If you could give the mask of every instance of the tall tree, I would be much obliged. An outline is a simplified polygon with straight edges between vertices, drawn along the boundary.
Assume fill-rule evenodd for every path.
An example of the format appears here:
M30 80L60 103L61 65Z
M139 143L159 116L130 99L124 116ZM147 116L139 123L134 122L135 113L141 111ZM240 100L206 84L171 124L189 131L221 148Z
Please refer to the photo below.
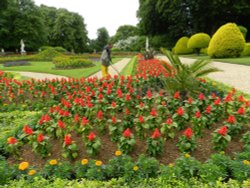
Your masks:
M120 40L124 40L128 38L128 37L135 36L139 34L139 31L137 27L136 26L128 25L124 25L122 26L121 26L117 29L116 34L111 38L113 39L111 39L113 43L114 43Z
M109 42L109 34L106 28L104 27L100 28L97 31L97 38L95 42L95 46L96 50L101 51L105 45Z

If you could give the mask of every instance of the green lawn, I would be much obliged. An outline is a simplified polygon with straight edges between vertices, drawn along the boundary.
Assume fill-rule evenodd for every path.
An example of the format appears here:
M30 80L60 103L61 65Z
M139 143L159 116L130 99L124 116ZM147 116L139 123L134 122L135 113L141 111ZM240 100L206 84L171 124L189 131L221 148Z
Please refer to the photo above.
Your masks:
M4 67L1 63L0 68L0 70L7 71L26 71L31 72L48 73L52 74L78 78L83 77L87 77L99 71L100 71L101 63L99 62L94 62L95 66L94 66L87 68L72 69L62 70L57 70L55 69L55 65L51 62L29 62L32 64L29 66L22 66L8 67ZM120 58L113 58L113 62L115 63L122 59Z
M216 59L212 59L208 56L206 55L202 55L198 56L193 54L189 55L181 55L181 57L187 58L202 59L209 59L213 61L222 62L234 64L240 64L250 66L250 57L248 56L241 57L237 58L228 58Z
M133 70L134 70L137 57L135 55L124 68L121 72L120 74L126 76L132 75L133 74Z

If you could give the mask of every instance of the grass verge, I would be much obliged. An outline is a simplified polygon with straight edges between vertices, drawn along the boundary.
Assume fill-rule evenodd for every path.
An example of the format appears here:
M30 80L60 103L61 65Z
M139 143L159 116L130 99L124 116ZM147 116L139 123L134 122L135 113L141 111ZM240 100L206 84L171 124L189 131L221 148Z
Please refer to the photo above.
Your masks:
M120 74L126 76L132 75L134 71L133 71L135 67L135 64L137 60L137 58L135 55L130 61L121 72Z

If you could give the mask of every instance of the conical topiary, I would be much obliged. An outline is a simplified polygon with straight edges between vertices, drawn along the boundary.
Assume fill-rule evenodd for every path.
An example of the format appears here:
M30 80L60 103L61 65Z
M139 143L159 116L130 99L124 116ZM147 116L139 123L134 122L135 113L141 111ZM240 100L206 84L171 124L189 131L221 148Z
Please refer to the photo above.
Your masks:
M193 52L193 50L188 48L187 49L187 45L189 38L185 36L183 37L181 37L177 42L174 48L173 52L176 54L189 54Z
M208 55L215 58L219 58L236 57L240 56L241 53L244 49L245 44L245 40L242 34L236 24L232 23L227 23L219 28L213 36L209 44L208 51Z

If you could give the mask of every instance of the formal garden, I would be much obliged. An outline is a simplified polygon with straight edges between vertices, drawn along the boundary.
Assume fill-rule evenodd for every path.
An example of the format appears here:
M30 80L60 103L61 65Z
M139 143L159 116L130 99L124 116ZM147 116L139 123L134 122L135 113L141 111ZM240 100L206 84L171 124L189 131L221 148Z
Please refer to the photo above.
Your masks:
M0 187L110 187L160 187L173 188L199 187L245 188L250 187L250 94L239 91L233 87L208 78L209 74L223 71L210 65L212 61L245 65L250 66L250 48L247 28L232 22L221 24L209 35L207 28L197 21L195 29L190 34L164 27L168 33L170 38L157 35L153 36L149 33L150 46L146 36L138 34L138 28L123 25L110 40L115 44L112 50L112 59L114 64L125 58L131 59L119 74L98 79L92 76L100 70L100 49L108 40L101 44L99 39L89 42L84 32L75 38L56 38L65 25L59 25L58 18L70 20L80 27L72 28L71 34L86 27L79 23L84 21L80 15L68 11L44 6L38 7L31 3L27 5L32 16L32 11L36 12L42 19L49 20L47 25L41 21L39 26L47 27L47 47L41 36L39 41L34 42L39 36L20 38L21 52L14 52L17 41L4 37L6 32L0 29L0 37L6 50L0 53ZM141 19L139 28L145 30L145 25L152 29L156 25L143 14L154 9L149 9L150 1L140 2L138 15ZM53 74L67 77L59 79L33 79L18 75L22 71ZM167 5L162 2L157 3L159 21L166 18L161 11ZM9 1L13 8L3 13L3 18L9 18L7 13L18 11L14 1ZM190 65L182 61L182 57L196 59ZM171 14L169 24L176 19L175 14ZM184 21L180 18L179 28L184 28ZM49 19L51 15L55 16L55 20ZM132 36L126 36L129 30ZM190 10L195 7L190 3ZM98 32L105 33L103 28ZM217 6L213 5L213 9L217 10ZM35 33L42 36L42 32Z

